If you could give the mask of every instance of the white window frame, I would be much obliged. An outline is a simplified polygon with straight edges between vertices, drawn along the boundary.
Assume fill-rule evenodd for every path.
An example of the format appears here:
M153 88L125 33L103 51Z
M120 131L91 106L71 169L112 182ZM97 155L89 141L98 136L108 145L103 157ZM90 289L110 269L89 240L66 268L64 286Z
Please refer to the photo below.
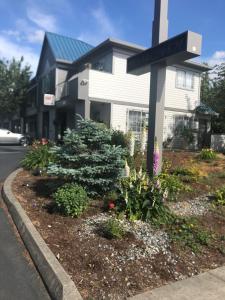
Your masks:
M148 111L144 110L134 109L128 109L127 112L127 131L129 131L133 132L135 137L138 139L139 139L142 131L141 128L142 130L142 125L144 118L143 114L148 115L149 118L149 114ZM135 131L130 128L130 112L136 112L141 114L140 131ZM148 126L148 124L145 125Z
M191 71L183 69L177 68L176 69L176 88L181 89L192 91L193 91L195 87L194 84L195 83L194 80L195 73ZM179 85L178 80L178 78L179 72L183 72L185 77L184 78L184 86ZM191 75L191 81L192 79L191 86L190 88L187 84L187 76L190 75Z

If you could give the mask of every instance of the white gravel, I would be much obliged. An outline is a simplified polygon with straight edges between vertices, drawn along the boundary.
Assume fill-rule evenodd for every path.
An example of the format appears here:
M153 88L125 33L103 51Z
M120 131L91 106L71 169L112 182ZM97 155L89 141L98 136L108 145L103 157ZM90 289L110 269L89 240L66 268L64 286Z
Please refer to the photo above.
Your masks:
M172 202L168 204L169 208L176 214L179 216L192 216L192 215L196 216L200 216L205 214L209 209L211 204L210 195L203 195L205 196L196 197L196 198L185 201L177 202Z
M166 233L160 230L153 229L150 224L141 221L137 221L131 222L125 219L119 220L123 226L123 228L128 232L132 232L136 238L138 240L142 242L143 246L135 244L131 244L129 248L126 252L118 255L118 259L122 261L127 260L133 260L147 257L151 257L160 252L167 253L168 251L169 242L168 237ZM97 234L96 231L99 227L99 226L112 217L108 214L101 213L97 216L92 217L85 220L83 226L84 232L85 234L93 236Z

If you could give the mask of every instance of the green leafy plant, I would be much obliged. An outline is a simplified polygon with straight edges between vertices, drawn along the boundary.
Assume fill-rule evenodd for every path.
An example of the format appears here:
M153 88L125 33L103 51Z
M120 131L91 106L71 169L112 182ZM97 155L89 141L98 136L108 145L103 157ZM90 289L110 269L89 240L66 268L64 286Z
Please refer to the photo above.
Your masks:
M81 186L71 183L73 184L68 183L58 189L53 195L57 208L64 214L67 216L77 217L83 213L86 209L88 206L89 200L86 192Z
M217 175L218 177L223 179L224 177L225 179L225 172L219 172L221 173L217 173Z
M102 231L104 236L109 239L120 239L124 237L126 233L126 232L123 227L123 226L120 221L115 218L111 218L102 224L102 228L101 229Z
M124 211L129 218L133 218L140 219L142 218L142 209L143 203L145 199L147 191L149 187L149 180L146 173L142 173L140 172L138 173L134 170L132 170L130 176L131 177L123 178L122 179L120 183L119 195L116 204L118 210L120 211Z
M58 147L55 147L53 150L57 158L57 163L49 165L48 174L64 178L69 181L72 181L83 186L89 195L93 197L101 196L110 191L115 190L118 185L119 180L122 176L125 164L124 157L124 150L119 146L112 145L112 132L108 129L100 124L94 122L90 120L86 120L80 119L77 130L67 130L64 137L64 144Z
M199 155L199 158L202 160L212 160L216 159L217 156L216 153L213 149L202 149Z
M182 124L178 124L175 129L174 132L174 134L175 136L183 138L186 143L188 144L192 144L194 142L194 138L193 129L189 126L185 126Z
M55 157L54 153L51 152L51 148L52 144L41 145L43 144L36 142L35 141L25 156L25 157L22 162L22 165L25 169L30 170L34 170L38 169L42 171L43 172L45 172L49 164L54 162L55 161Z
M190 191L190 187L189 187L183 183L182 183L181 179L177 176L172 174L163 173L158 176L159 180L160 178L161 184L163 189L167 189L168 193L168 200L171 201L176 201L176 200L178 196L182 191L186 191L186 192Z
M199 178L201 174L200 174L199 170L195 167L188 167L190 168L184 167L177 167L172 171L172 175L173 174L177 176L182 180L180 181L187 182L196 182Z
M216 190L215 195L215 199L214 203L217 205L223 205L224 207L225 203L225 186L224 186L221 188Z
M210 244L212 237L211 233L202 228L201 227L196 219L191 218L187 219L183 218L176 218L174 223L171 223L171 224L167 230L171 240L176 243L181 247L183 248L187 247L191 248L191 250L195 252L199 252L202 246L206 245L206 246Z
M137 173L134 169L129 178L125 178L121 180L120 193L116 205L119 212L123 211L129 219L134 220L140 219L156 224L167 223L171 215L169 210L164 204L167 199L168 195L167 189L162 187L161 183L159 178L157 178L150 180L146 173L142 172Z
M121 148L127 148L128 150L129 146L130 140L130 135L129 133L125 133L119 130L112 130L111 139L111 141L112 145L119 146L123 147Z

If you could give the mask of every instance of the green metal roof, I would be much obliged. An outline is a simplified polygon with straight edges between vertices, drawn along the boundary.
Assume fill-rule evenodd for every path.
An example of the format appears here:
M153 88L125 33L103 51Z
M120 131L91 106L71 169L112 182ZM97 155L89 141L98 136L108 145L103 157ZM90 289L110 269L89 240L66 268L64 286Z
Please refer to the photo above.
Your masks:
M219 114L215 112L212 108L205 104L206 103L201 102L199 106L195 108L196 113L206 115L214 116L218 116Z
M82 41L68 37L53 33L49 32L46 32L46 37L52 50L55 57L55 59L59 59L71 62L75 61L95 47Z

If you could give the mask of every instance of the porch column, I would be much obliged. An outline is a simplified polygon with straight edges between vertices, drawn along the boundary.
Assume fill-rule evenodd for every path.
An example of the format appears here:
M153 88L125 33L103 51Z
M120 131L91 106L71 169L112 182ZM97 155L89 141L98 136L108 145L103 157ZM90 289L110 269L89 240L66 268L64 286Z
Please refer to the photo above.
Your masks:
M38 119L37 124L37 130L38 138L41 138L42 137L43 123L43 112L41 111L38 112L37 121Z
M56 136L55 124L54 123L56 116L56 114L55 109L51 109L49 112L49 139L51 140L55 140Z
M90 118L90 104L91 104L89 99L86 99L85 101L85 105L84 118L89 120Z

